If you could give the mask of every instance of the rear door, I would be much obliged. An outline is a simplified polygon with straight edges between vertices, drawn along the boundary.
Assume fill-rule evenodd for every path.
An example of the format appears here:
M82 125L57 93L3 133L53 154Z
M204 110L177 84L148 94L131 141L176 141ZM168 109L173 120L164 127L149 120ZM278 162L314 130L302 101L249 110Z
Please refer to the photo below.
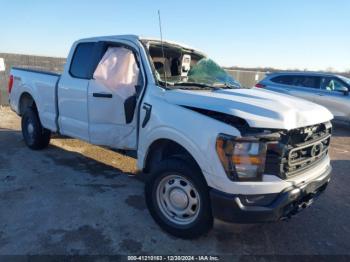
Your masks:
M336 77L323 77L321 83L321 87L315 96L315 102L324 106L330 110L335 117L346 120L350 120L350 96L342 91L341 88L346 87L349 91L349 86L345 82L340 79Z
M291 95L308 100L314 102L315 102L315 96L320 89L320 83L321 79L319 76L299 75L294 75L291 77L293 77L289 92Z
M287 94L289 94L293 80L293 76L289 75L279 75L277 76L271 77L270 81L264 82L266 81L262 81L262 84L266 86L266 88L270 90Z
M268 89L279 92L305 99L310 101L314 101L315 89L318 89L320 86L320 80L318 77L310 76L286 74L287 75L281 75L271 78L268 85Z
M88 108L89 128L90 142L94 144L102 145L120 149L136 149L137 145L137 109L138 98L145 82L142 70L137 46L130 42L121 40L118 42L99 42L96 49L99 57L99 61L92 78L88 84Z
M70 65L66 65L64 73L63 73L59 82L57 98L58 97L59 120L60 133L70 136L82 139L83 140L89 141L89 137L88 104L87 95L89 80L91 78L93 53L95 46L95 42L82 42L74 46L72 53L69 58Z

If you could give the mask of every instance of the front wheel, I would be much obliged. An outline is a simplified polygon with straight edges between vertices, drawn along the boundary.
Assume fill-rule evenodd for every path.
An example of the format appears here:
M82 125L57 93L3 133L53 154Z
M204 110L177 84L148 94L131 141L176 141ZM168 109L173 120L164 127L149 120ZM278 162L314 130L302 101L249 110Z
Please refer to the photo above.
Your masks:
M163 161L157 165L148 181L145 188L146 200L149 211L161 228L173 235L184 238L195 238L207 232L212 228L213 222L208 188L200 171L193 167L186 161L178 159L171 159Z

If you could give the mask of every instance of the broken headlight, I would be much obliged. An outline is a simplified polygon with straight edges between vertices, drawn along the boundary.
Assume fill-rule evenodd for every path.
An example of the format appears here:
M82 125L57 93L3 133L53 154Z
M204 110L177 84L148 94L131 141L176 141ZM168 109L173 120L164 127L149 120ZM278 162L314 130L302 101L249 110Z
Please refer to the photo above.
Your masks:
M227 175L231 180L236 181L261 181L263 172L265 167L266 149L266 143L259 141L259 139L252 137L238 138L223 134L220 134L217 138L216 145L216 149L217 153Z

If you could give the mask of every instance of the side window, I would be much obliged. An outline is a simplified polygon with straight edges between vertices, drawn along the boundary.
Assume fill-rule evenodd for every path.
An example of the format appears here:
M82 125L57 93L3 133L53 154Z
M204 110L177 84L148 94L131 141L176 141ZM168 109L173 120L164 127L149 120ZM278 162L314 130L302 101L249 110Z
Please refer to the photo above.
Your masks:
M73 77L78 78L86 79L90 79L92 78L93 70L95 69L92 69L94 58L94 51L95 43L79 43L76 48L71 62L70 69L70 73Z
M280 75L282 76L278 76L271 79L272 82L282 84L288 85L292 85L293 81L293 76L287 75Z
M324 82L323 89L325 89L329 91L331 91L344 92L344 88L347 88L347 86L340 80L336 78L324 78Z
M125 99L132 96L137 92L136 88L140 83L141 77L140 70L137 63L134 53L130 50L124 47L109 47L105 53L102 58L99 62L93 74L93 78L100 84L111 90L114 93Z
M320 78L316 76L295 76L293 80L293 85L296 86L309 88L313 88L317 89L320 88Z

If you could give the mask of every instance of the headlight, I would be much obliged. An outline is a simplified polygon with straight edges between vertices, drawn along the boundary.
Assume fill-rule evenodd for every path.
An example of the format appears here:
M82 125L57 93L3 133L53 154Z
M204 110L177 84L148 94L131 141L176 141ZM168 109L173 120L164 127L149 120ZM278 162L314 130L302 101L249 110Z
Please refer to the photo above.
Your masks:
M236 138L228 135L220 134L217 138L216 145L216 149L217 153L227 175L231 180L236 181L257 181L261 180L265 165L266 151L266 143L260 141L256 138L253 137L249 138Z

